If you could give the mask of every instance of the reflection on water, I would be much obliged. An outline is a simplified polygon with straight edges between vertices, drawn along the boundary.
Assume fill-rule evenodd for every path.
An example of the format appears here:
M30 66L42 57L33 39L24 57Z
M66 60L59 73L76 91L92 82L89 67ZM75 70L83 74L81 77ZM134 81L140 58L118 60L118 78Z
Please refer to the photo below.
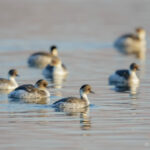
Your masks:
M138 90L139 86L133 85L134 86L126 87L115 87L115 91L117 92L124 93L129 93L130 96L135 98L138 93Z
M150 95L149 88L149 74L150 66L146 64L141 67L141 71L146 70L145 74L141 74L139 71L141 81L140 86L135 95L135 88L132 95L130 89L121 89L117 92L111 89L107 84L110 73L118 68L122 68L122 66L128 66L130 62L134 62L134 60L130 57L121 56L114 52L114 49L110 48L108 49L94 49L86 51L87 50L80 50L80 54L76 51L64 51L64 58L69 69L70 74L67 80L62 78L49 79L49 91L51 92L50 103L49 105L45 99L36 101L37 104L26 103L15 100L9 101L6 93L0 94L0 120L1 124L0 131L1 133L0 138L5 142L0 147L2 149L8 145L12 145L17 142L18 148L25 147L28 149L63 149L72 149L77 145L76 149L93 149L93 148L97 149L101 146L110 149L112 145L116 145L120 149L123 147L128 150L128 145L134 147L138 150L143 150L144 144L149 141L148 135L150 130L149 123L149 99ZM96 107L92 107L75 110L66 109L60 110L52 108L50 104L61 98L69 95L78 96L78 88L80 85L89 83L94 89L96 94L88 96L89 98ZM10 57L14 62L13 67L18 68L22 75L18 80L18 84L33 83L42 77L41 70L29 68L26 64L26 59L29 53L25 51L21 51L21 57L19 51ZM0 67L4 69L5 73L9 68L9 64L4 61L6 64L4 68L2 63ZM10 52L8 51L4 56L0 55L1 58L7 58ZM35 145L35 147L33 148L26 146L29 145ZM17 60L15 55L19 55ZM121 64L123 60L124 65ZM63 85L65 80L65 87ZM71 59L73 55L74 59Z
M50 98L44 97L46 98L33 98L27 99L23 98L19 99L15 98L9 98L10 102L16 102L19 103L17 102L22 103L29 103L42 104L49 104L50 102Z
M78 116L80 119L80 126L82 130L89 130L91 127L91 123L89 113L90 108L89 107L86 107L82 108L76 108L72 109L66 108L55 108L55 111L58 112L64 112L64 115L69 116Z
M64 75L57 75L50 77L46 77L47 80L51 82L52 86L52 88L61 89L62 87L64 82L66 81L67 75L63 76Z
M97 50L85 51L80 50L80 55L78 55L77 51L64 51L64 58L67 62L70 74L68 79L65 82L65 86L63 86L64 82L64 78L59 78L59 80L54 79L49 82L49 91L51 92L50 103L48 105L46 99L35 102L39 104L23 103L8 100L7 94L0 94L0 119L1 125L0 130L1 134L0 137L5 143L0 146L0 148L7 147L6 144L10 145L15 143L19 140L17 144L19 149L22 146L28 149L32 148L27 146L29 143L36 146L32 149L62 149L72 149L77 145L76 149L90 148L91 149L97 145L98 149L101 145L104 148L108 146L111 149L108 144L113 145L115 144L120 149L124 146L127 150L129 145L133 145L138 150L143 149L145 143L149 141L148 135L150 130L149 123L149 83L148 85L149 77L146 73L150 70L149 65L145 64L141 69L145 68L147 72L139 78L141 79L140 88L136 94L130 94L130 89L118 92L111 90L107 84L110 73L118 68L122 68L122 61L124 62L124 66L128 66L129 62L133 62L132 58L121 56L121 57L114 53L114 49L110 48L105 50ZM94 89L96 94L90 96L91 103L96 105L98 107L92 107L75 110L66 109L60 110L52 108L51 104L57 100L68 95L77 96L78 92L77 88L81 85L87 83L91 84ZM26 65L26 57L22 55L16 59L16 55L20 54L19 52L11 58L18 68L18 70L24 75L17 81L21 84L28 83L32 83L41 78L41 70L28 68ZM4 69L4 72L9 69L8 63ZM76 145L75 141L81 143ZM25 63L23 64L19 64L20 61ZM113 54L117 57L112 57ZM101 62L105 62L105 69L104 67L104 63ZM74 61L72 58L74 55ZM23 50L21 54L23 54ZM7 140L11 138L11 140Z
M85 109L85 112L80 113L80 126L82 130L89 130L91 127L91 122L89 112L89 106L86 111Z

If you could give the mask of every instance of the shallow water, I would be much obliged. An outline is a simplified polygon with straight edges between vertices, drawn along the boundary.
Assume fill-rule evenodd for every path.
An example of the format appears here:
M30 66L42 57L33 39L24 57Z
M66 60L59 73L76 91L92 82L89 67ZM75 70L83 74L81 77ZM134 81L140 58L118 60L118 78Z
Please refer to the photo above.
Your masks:
M87 0L86 6L84 6L85 0L77 1L72 0L70 2L66 0L53 2L44 0L44 2L32 0L31 2L23 0L23 4L16 0L15 1L17 5L12 4L12 10L9 9L7 22L4 18L0 12L0 18L4 19L0 24L0 69L1 67L0 76L5 78L9 69L13 68L17 68L21 77L16 78L19 84L30 83L35 83L38 79L43 78L42 74L42 70L27 67L27 59L31 53L41 49L46 51L51 44L55 43L58 44L60 56L67 67L69 71L68 77L60 89L52 88L52 83L49 82L49 90L51 93L51 104L62 97L71 96L79 96L79 90L80 86L87 83L91 85L95 94L88 95L91 102L90 108L82 113L71 113L57 112L50 105L26 104L15 103L9 101L6 94L0 94L0 149L8 150L25 149L41 149L64 150L69 149L73 150L78 149L84 149L127 150L150 150L150 91L149 93L150 83L149 76L150 72L150 53L148 49L146 62L142 62L132 57L127 57L120 54L114 50L112 42L116 36L125 31L127 31L143 20L143 25L148 29L149 22L147 21L145 16L149 11L147 8L148 1L142 1L123 2L128 9L128 12L132 13L129 19L131 21L138 9L139 19L132 23L130 27L124 24L128 17L127 13L119 0L111 1L93 1ZM136 97L131 97L129 93L121 93L114 91L112 87L108 86L108 76L117 69L128 67L130 63L135 61L140 65L141 69L138 74L141 80L140 88ZM47 27L46 23L48 23L47 18L41 18L43 22L38 21L38 15L42 13L45 15L50 11L43 9L54 6L52 12L57 8L58 12L54 18L50 15L51 19L56 22L52 22L52 29L47 33L45 27ZM4 1L0 0L1 7L6 8L11 1L8 0ZM24 20L25 28L21 22L15 28L15 21L20 19ZM77 19L82 10L81 21L74 22L72 16ZM63 15L70 18L65 21L60 19ZM20 16L14 7L25 8L17 11L21 12ZM111 19L109 16L113 12L112 16L118 15L118 18ZM32 15L27 18L26 7ZM118 11L115 9L117 4L121 7ZM9 17L11 11L13 13L12 21ZM69 30L66 26L66 22L71 25ZM8 23L14 23L11 29ZM34 29L35 22L39 23ZM59 10L64 7L66 11ZM119 21L124 15L125 18ZM84 29L85 24L89 25ZM119 14L121 8L123 12ZM40 31L40 26L44 27ZM36 21L31 22L32 18ZM27 4L36 4L29 6ZM72 15L68 13L72 11ZM36 10L37 13L32 13ZM31 32L33 27L34 31ZM7 11L2 9L1 11ZM114 28L117 23L117 27Z

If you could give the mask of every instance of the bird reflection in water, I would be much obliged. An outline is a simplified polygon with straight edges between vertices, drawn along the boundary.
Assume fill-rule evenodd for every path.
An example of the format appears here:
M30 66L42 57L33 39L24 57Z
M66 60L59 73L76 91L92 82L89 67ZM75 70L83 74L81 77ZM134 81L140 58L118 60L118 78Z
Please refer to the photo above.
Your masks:
M89 112L89 107L85 107L83 108L70 109L66 108L55 108L55 111L58 112L63 112L66 114L64 115L71 116L79 116L80 118L80 128L83 130L89 130L91 127L91 122Z
M115 88L115 91L118 92L125 93L129 93L131 97L131 98L136 99L138 92L139 86L137 86L133 85L135 86L126 87L118 88L120 87Z
M89 114L89 107L84 113L80 113L80 126L82 130L87 130L91 129L91 122Z
M9 98L10 102L15 103L13 102L25 103L29 103L33 104L31 103L38 104L49 104L50 101L48 97L43 97L45 98L40 98L28 99L20 98L22 99L16 98Z
M47 80L51 82L52 86L52 88L59 89L61 89L63 84L66 80L67 76L66 75L64 76L60 75L56 75L51 77L46 77Z

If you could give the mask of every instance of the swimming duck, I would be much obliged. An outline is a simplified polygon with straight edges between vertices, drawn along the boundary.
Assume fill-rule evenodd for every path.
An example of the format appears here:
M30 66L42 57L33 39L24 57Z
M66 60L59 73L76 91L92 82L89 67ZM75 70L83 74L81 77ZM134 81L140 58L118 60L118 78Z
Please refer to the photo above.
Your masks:
M28 58L28 62L29 66L34 67L44 68L46 66L51 63L52 58L55 56L55 57L59 55L58 54L57 47L55 46L51 46L50 49L50 53L46 52L38 52L33 54Z
M18 88L18 85L15 79L16 77L17 75L18 77L18 73L16 69L11 69L10 71L9 69L8 75L8 79L0 78L0 89L3 90L12 90L16 88L17 86Z
M42 79L40 80L38 80L35 85L29 84L22 85L17 88L8 95L9 98L17 99L21 99L25 102L32 103L38 103L40 99L45 98L49 98L50 96L50 94L48 90L47 91L48 82Z
M78 109L86 107L90 105L90 103L87 96L89 93L95 93L91 90L91 86L87 84L86 84L82 86L81 85L80 92L80 98L73 97L69 97L65 98L59 100L54 103L53 104L52 106L56 108L63 109L63 108L74 109Z
M130 66L129 70L118 70L113 74L109 77L109 83L110 85L114 85L118 88L127 88L127 89L131 87L138 87L140 82L140 81L136 74L136 71L139 70L139 66L135 63L132 63Z
M57 57L53 57L52 62L51 60L51 64L47 65L43 70L42 74L47 78L49 78L53 79L55 76L57 78L58 76L58 78L62 76L66 76L68 73L67 69L64 64L62 64L61 60Z
M134 54L137 58L141 58L141 59L145 58L146 48L146 31L142 28L136 28L135 33L131 34L126 34L120 37L116 40L114 44L115 48L117 48L118 51L124 54Z

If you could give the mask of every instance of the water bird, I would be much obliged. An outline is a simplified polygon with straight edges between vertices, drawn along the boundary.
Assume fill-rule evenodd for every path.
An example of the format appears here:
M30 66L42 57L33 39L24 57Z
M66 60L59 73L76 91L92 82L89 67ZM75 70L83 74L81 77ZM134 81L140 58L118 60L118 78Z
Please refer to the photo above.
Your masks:
M90 85L86 84L82 86L81 85L80 92L80 98L74 97L70 97L64 98L59 100L54 103L53 104L52 106L61 110L62 108L62 110L65 109L81 109L85 107L88 107L90 104L90 102L87 96L90 93L95 93L92 90Z
M16 88L17 86L18 88L18 85L15 79L18 75L19 77L18 72L16 69L11 69L10 71L9 69L8 75L8 79L2 78L0 78L0 89L3 90L12 90Z
M52 62L51 60L51 64L48 65L43 69L42 74L47 78L53 79L56 78L66 77L68 73L66 66L63 64L62 64L61 60L57 57L53 57Z
M129 70L125 69L126 70L118 70L113 74L109 77L109 84L111 85L115 85L116 88L121 89L125 89L127 90L132 89L130 90L135 91L139 85L140 81L136 74L137 70L139 70L139 66L135 63L132 63L129 68Z
M50 64L52 59L54 56L57 57L58 57L58 51L56 46L54 45L50 47L50 51L49 53L47 52L40 52L34 53L28 58L28 62L29 66L34 67L43 68L49 64Z
M136 28L135 31L135 33L131 33L123 35L117 39L114 43L114 47L120 52L124 54L130 55L134 55L138 58L140 59L144 59L145 58L146 48L146 33L145 29L141 28Z
M36 85L29 84L25 84L20 86L13 91L8 95L9 98L22 100L23 102L32 103L42 103L44 102L43 101L43 99L47 101L45 102L44 103L49 103L50 92L47 90L48 82L45 80L41 79L39 80L34 84Z

